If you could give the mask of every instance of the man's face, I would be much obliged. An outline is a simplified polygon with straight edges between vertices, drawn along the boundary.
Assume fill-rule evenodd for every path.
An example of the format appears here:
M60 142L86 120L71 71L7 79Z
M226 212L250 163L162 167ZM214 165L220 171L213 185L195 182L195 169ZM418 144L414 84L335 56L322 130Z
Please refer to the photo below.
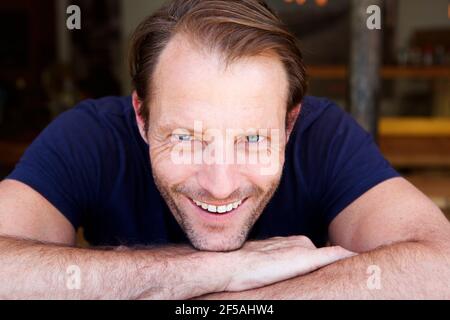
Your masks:
M237 60L226 67L218 54L206 53L190 45L186 38L177 35L169 44L162 53L153 78L153 93L150 104L149 129L147 137L150 148L150 157L155 183L178 222L189 238L193 246L200 250L219 251L235 250L243 245L251 228L259 217L278 186L281 177L286 139L285 123L288 82L282 63L275 57L254 57Z

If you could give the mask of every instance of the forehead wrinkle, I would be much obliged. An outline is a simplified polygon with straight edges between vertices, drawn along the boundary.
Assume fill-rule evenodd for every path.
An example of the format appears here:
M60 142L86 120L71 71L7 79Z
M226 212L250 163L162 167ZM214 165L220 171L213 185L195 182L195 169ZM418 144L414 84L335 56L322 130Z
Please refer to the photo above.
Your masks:
M225 130L230 129L246 130L251 129L257 130L266 129L278 129L278 124L273 121L274 117L259 117L260 110L264 113L265 106L259 105L242 105L239 109L241 112L237 115L227 110L233 107L224 105L213 106L208 103L194 105L191 107L177 104L177 107L167 107L167 105L160 105L161 112L158 118L159 120L154 119L157 127L165 130L186 129L194 132L195 121L201 122L202 130L215 129ZM281 108L277 108L276 115L280 117ZM235 122L233 119L240 120ZM212 111L214 108L216 111Z

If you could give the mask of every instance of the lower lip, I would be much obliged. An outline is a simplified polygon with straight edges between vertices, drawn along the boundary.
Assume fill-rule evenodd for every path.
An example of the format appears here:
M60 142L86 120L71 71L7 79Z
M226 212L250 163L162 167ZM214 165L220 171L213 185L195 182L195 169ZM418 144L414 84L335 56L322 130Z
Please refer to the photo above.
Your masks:
M192 199L185 197L188 201L193 207L194 211L198 212L200 216L205 219L215 222L223 222L232 218L242 210L242 208L245 204L248 198L242 201L241 205L229 212L220 214L221 213L210 213L195 204Z

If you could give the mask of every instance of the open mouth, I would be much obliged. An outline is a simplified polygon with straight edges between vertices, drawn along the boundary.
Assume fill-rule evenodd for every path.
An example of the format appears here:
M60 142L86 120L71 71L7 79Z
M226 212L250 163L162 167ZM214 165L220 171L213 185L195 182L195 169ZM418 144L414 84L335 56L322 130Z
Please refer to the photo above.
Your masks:
M204 211L211 214L221 215L228 214L234 211L240 207L245 201L246 199L241 200L233 202L227 204L219 205L210 204L193 199L190 199L193 203Z

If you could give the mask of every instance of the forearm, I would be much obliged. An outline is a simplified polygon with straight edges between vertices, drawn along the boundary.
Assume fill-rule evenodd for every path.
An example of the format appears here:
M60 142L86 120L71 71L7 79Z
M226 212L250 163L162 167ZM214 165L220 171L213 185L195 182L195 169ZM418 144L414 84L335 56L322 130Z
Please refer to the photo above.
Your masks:
M331 264L315 272L259 289L236 293L222 293L201 297L208 299L412 299L450 298L450 262L448 249L428 244L416 242L409 242L388 246ZM373 277L377 276L376 271L381 271L378 283ZM376 273L369 273L372 269ZM374 269L368 268L375 265Z
M220 257L212 253L199 252L189 247L166 247L159 249L133 250L124 248L112 250L96 250L67 247L6 238L0 238L0 298L5 299L139 299L143 298L156 299L185 299L219 290L217 286L219 275L215 275L219 268L211 268L212 262L220 264ZM79 275L79 287L71 285L71 281ZM79 271L79 274L69 274L71 270Z

